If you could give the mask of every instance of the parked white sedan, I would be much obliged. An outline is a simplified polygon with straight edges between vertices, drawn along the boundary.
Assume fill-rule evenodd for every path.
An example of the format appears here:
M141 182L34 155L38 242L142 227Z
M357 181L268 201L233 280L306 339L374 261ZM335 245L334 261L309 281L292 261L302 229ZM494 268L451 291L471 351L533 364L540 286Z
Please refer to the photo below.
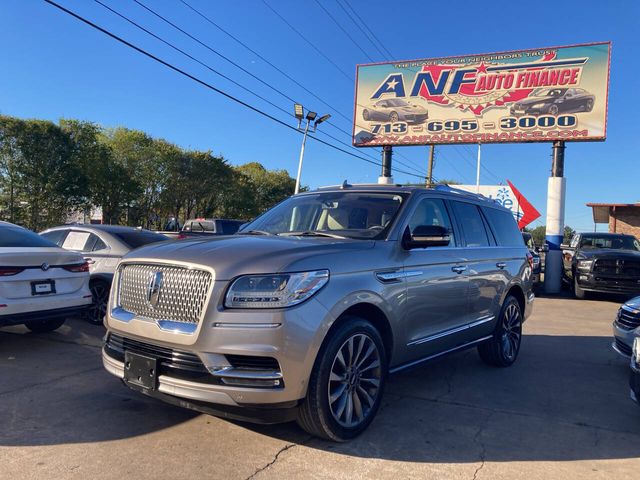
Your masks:
M89 266L82 256L77 253L67 251L29 230L7 222L0 222L0 327L10 325L25 324L32 332L47 332L59 328L67 318L81 314L92 302L92 297L89 287Z

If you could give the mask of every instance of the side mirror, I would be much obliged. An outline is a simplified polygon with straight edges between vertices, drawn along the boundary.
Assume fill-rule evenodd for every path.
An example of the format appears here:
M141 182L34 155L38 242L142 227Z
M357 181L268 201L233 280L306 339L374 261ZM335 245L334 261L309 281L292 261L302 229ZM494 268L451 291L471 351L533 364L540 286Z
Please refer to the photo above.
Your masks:
M422 225L415 227L411 232L408 227L403 240L403 245L406 249L423 248L441 246L448 246L450 242L450 235L448 229L444 227L436 225Z

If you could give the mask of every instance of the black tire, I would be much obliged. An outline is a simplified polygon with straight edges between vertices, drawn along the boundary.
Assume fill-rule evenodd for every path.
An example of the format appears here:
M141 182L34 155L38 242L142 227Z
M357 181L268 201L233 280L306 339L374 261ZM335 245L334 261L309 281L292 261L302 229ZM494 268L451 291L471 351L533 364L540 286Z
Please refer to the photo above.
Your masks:
M559 111L558 106L554 104L550 105L552 106L549 106L547 113L551 115L557 115Z
M57 329L62 326L65 322L66 318L59 318L57 319L46 319L30 321L25 323L25 325L31 332L36 333L45 333L53 331Z
M387 374L387 356L381 336L374 326L367 321L358 317L348 316L330 335L325 341L317 356L310 378L307 394L300 408L297 421L301 428L313 435L325 439L341 442L354 438L365 430L373 420L380 405ZM347 364L353 364L355 368L347 368Z
M364 110L363 113L363 118L365 121L369 121L370 119L370 114L368 110Z
M490 340L478 346L478 352L481 359L489 365L497 367L507 367L512 365L517 359L520 348L522 333L522 314L520 305L515 297L509 295L505 300L500 313L494 334Z
M394 123L398 122L399 118L398 113L394 111L395 112L391 112L389 116L389 119L391 123Z
M90 283L90 290L92 294L92 303L84 315L85 320L94 325L103 325L104 319L106 312L109 297L110 287L109 283L101 280L96 280L91 282Z
M578 299L586 299L587 297L587 292L581 288L579 284L575 273L574 272L573 281L573 290L574 296Z

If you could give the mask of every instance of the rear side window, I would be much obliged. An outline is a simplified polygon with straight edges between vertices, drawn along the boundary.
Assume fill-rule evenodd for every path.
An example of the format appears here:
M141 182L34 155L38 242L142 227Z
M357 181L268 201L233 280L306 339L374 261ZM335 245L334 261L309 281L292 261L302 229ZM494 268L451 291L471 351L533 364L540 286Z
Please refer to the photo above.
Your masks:
M131 248L134 249L149 244L168 240L166 236L149 231L134 231L113 233L115 234L113 235L123 242Z
M459 224L462 230L466 246L471 247L482 247L490 245L487 231L479 209L476 205L468 203L453 201L453 208Z
M520 232L513 216L510 212L491 208L482 208L483 211L494 233L498 245L508 247L523 246L524 242L523 236Z
M56 244L31 231L19 227L9 226L0 226L0 247L22 247L26 248L43 247L57 247Z
M215 221L197 220L193 220L188 227L186 224L183 231L200 232L216 232L215 225Z
M60 246L62 245L67 234L69 230L57 230L43 233L39 235Z

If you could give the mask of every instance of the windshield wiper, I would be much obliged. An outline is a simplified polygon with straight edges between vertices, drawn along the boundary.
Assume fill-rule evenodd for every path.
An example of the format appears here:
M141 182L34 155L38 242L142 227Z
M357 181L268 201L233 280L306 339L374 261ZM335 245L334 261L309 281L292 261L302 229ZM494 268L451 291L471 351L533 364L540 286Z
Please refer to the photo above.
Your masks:
M246 231L242 231L237 233L237 234L242 235L266 235L270 236L275 235L279 235L274 233L266 231L260 230L250 230Z
M335 234L325 232L317 231L301 231L297 232L288 232L280 234L286 236L312 236L327 237L341 239L345 239L349 237L347 237Z

